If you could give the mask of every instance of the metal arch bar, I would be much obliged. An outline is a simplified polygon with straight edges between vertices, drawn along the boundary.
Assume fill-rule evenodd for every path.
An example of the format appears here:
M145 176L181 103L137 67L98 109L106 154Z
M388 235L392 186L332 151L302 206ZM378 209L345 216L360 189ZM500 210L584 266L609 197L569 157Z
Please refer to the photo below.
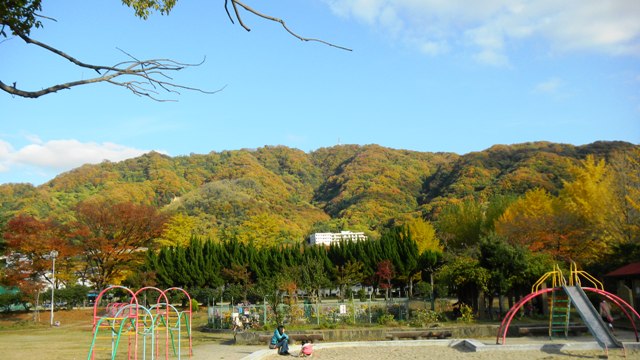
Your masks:
M634 329L636 340L636 342L640 342L638 331L636 327L635 322L633 318L625 309L625 307L633 312L638 319L640 319L640 314L629 304L625 301L616 295L601 289L585 287L581 289L599 294L604 296L616 304L623 312L632 325Z
M500 338L502 335L502 344L504 345L506 342L506 337L508 328L513 318L520 308L526 303L536 297L549 292L554 291L560 290L563 288L547 288L529 294L522 299L511 308L504 317L500 327L497 335L496 344L500 344Z

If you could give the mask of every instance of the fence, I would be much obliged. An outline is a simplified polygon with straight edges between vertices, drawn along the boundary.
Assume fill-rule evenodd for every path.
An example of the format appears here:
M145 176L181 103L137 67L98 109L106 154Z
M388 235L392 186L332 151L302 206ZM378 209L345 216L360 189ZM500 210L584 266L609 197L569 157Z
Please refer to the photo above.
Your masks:
M278 304L278 312L282 315L284 324L330 326L334 324L368 324L387 323L393 321L409 321L411 313L408 299L378 300L361 301L357 299L343 302L332 300L313 303L307 301L290 305L284 304ZM238 330L262 328L266 325L272 325L276 324L276 317L271 306L267 304L251 305L234 305L208 306L208 312L209 326L216 329L234 329ZM424 308L426 303L420 302Z

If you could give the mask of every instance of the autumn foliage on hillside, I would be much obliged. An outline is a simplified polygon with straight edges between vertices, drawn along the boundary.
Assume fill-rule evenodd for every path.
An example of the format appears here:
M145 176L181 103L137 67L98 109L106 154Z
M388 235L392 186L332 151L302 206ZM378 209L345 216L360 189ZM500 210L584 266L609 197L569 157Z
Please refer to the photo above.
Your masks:
M1 246L9 265L2 272L2 282L26 287L30 279L46 278L51 249L60 252L60 282L80 277L100 286L125 281L170 281L170 274L140 269L151 261L164 261L174 271L188 258L191 245L198 240L211 253L210 244L237 244L268 253L272 262L285 261L274 257L284 249L298 249L311 233L344 230L363 231L375 243L395 230L395 240L415 242L411 266L383 257L372 263L363 254L340 254L334 250L332 257L311 255L296 273L287 275L288 288L303 286L292 279L305 274L311 283L310 268L327 273L326 279L315 280L317 287L332 284L344 290L356 283L375 283L375 278L384 279L378 286L383 287L426 282L432 290L440 280L461 294L478 288L501 293L522 285L508 274L517 270L500 268L494 258L505 258L515 264L526 258L529 265L573 261L602 272L640 257L640 146L619 142L602 142L581 146L542 142L512 145L497 145L484 151L464 155L396 150L374 145L346 145L319 149L310 153L281 146L174 157L153 153L116 163L107 162L79 167L37 187L27 184L0 184L0 229L3 235ZM219 265L202 263L218 276L204 274L184 282L201 288L205 283L234 285L247 295L247 287L258 286L257 260L249 257L230 262L221 278ZM381 265L386 260L393 261L393 273ZM81 262L65 264L64 259L85 259ZM541 266L526 271L541 272Z

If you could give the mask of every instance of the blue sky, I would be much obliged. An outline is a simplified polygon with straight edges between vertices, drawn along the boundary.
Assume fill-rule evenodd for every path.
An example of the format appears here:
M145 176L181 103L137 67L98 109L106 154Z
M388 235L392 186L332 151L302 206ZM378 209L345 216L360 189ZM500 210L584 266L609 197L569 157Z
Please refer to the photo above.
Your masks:
M160 94L178 102L157 102L131 94L125 89L105 84L87 85L29 100L0 92L0 183L29 182L37 185L84 163L98 163L105 159L118 161L153 150L173 156L283 144L306 152L339 144L375 144L398 149L465 154L499 144L545 141L582 145L599 140L621 140L640 144L640 2L636 0L492 0L472 2L459 0L245 0L246 4L265 14L284 19L291 29L303 37L318 38L353 49L352 53L317 43L300 41L286 33L279 24L240 12L251 33L229 22L222 1L180 0L169 16L152 15L148 20L140 20L118 0L101 1L43 0L43 14L57 21L43 20L44 28L32 30L31 37L60 49L85 62L110 65L129 59L118 48L140 59L168 58L187 63L206 62L171 75L177 83L209 90L225 89L213 95L184 91L180 95ZM0 80L31 91L55 84L95 76L88 70L79 68L17 38L0 39Z

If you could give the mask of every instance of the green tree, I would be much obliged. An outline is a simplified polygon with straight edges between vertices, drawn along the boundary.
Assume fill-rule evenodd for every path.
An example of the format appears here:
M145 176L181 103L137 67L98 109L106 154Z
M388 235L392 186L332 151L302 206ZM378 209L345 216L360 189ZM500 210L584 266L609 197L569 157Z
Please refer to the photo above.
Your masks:
M480 266L480 261L467 255L461 255L449 260L445 265L441 267L437 275L438 280L449 286L449 291L456 294L459 301L471 306L476 312L478 309L478 297L481 292L486 292L488 288L488 283L490 276L489 272L484 268Z
M489 272L489 277L487 285L488 289L487 293L489 314L492 316L493 293L498 294L499 298L498 302L500 315L504 314L504 296L508 294L512 289L515 281L523 275L527 266L525 253L523 248L511 246L505 240L494 234L482 239L480 246L480 265Z
M242 299L246 302L250 287L253 285L251 273L248 269L247 265L232 264L231 268L222 269L222 276L227 280L229 284L237 285L241 290Z
M330 287L331 283L324 261L320 258L309 256L301 265L301 288L313 298L320 300L319 294L321 289Z
M432 307L432 310L435 310L435 275L436 273L444 263L443 262L443 252L439 251L429 250L421 254L418 260L418 266L424 273L428 274L429 278L430 290L430 295Z
M351 289L354 286L362 282L364 278L363 273L363 268L364 266L362 262L355 260L357 261L348 260L345 264L341 266L337 266L336 275L337 280L337 284L340 290L340 298L344 299L347 294L347 291Z

